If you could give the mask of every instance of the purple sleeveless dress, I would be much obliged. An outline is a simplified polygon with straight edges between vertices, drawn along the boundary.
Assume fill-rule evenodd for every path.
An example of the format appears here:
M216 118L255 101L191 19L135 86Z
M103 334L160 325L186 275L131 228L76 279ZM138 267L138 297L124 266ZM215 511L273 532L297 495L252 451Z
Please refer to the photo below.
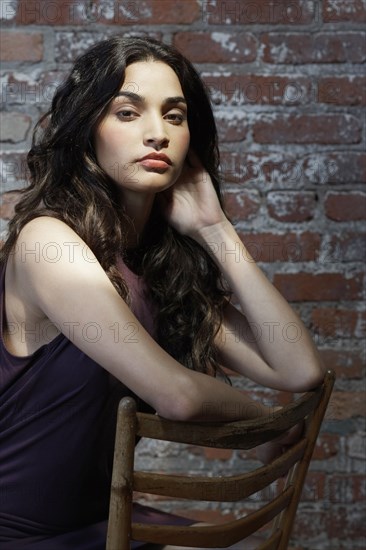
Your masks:
M5 317L5 270L3 266L0 273L0 546L6 550L104 550L105 546L113 452L116 409L121 396L132 395L131 391L76 347L62 333L28 357L13 356L5 347L3 337ZM142 281L121 263L120 267L129 286L132 299L131 308L141 323L153 336L152 307L145 295ZM193 520L188 520L136 505L135 512L136 520L143 522L156 521L162 524L190 524ZM144 543L132 543L131 549L143 547ZM140 410L150 410L145 403L139 402Z

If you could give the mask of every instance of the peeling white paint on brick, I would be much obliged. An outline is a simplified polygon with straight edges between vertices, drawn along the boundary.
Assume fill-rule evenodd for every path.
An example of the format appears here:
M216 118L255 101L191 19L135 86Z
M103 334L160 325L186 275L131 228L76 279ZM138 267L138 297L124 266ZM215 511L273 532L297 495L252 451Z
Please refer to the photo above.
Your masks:
M236 43L231 40L231 34L228 33L214 32L210 34L213 40L221 45L223 49L225 49L231 52L239 53L239 48L238 48Z
M289 49L285 43L282 43L276 46L272 45L271 48L271 55L278 60L279 63L283 63L285 62L287 58L289 53Z
M313 154L308 160L304 170L306 176L310 182L324 184L330 181L337 173L339 169L335 161L330 161L322 156L320 155Z
M355 4L346 0L328 0L328 5L326 9L328 13L335 12L338 16L342 13L352 14L357 12L357 8ZM366 0L361 0L362 6L365 10L366 6Z

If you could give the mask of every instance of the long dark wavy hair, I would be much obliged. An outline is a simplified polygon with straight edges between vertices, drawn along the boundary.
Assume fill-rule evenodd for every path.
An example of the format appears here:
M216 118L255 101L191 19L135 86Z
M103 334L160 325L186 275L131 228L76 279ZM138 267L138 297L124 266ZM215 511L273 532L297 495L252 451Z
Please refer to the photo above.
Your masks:
M157 315L155 320L158 341L165 350L187 367L215 375L219 367L214 339L222 321L223 310L228 295L217 267L206 251L190 238L180 234L166 223L156 204L138 249L132 252L126 250L123 231L124 214L117 200L116 187L97 162L92 142L93 132L106 113L109 104L119 91L123 83L127 66L137 61L157 60L168 64L177 75L188 105L188 124L190 132L190 145L211 177L221 204L222 200L218 173L219 159L216 128L210 102L204 85L191 63L172 47L150 38L116 36L95 45L77 60L69 76L56 92L50 109L41 119L36 126L27 160L30 176L30 185L22 191L23 195L16 207L15 215L9 225L9 235L1 253L1 260L6 261L22 228L33 218L46 215L60 219L72 228L91 248L114 286L124 299L129 300L128 289L115 263L121 255L133 269L143 276L156 307Z

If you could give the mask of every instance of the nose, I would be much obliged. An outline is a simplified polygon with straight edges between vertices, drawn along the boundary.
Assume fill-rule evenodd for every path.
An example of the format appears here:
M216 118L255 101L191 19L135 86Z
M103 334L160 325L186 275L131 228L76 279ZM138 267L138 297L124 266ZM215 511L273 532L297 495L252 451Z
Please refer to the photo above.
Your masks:
M160 116L154 116L150 117L145 130L144 135L144 145L152 147L157 150L167 147L169 143L169 137L166 130L164 122Z

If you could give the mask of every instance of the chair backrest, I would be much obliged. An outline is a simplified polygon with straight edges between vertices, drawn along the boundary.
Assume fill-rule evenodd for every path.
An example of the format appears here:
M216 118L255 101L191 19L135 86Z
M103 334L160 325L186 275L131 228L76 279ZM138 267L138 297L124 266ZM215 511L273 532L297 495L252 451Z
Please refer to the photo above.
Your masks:
M272 529L264 543L257 546L258 550L283 550L287 548L298 504L313 451L334 383L334 372L328 371L321 385L268 417L255 420L207 423L178 422L167 420L152 414L138 413L133 398L121 399L118 413L107 541L107 550L129 550L131 540L145 541L151 543L210 548L224 548L243 540L271 522ZM179 475L134 471L135 437L142 437L209 447L229 449L249 449L276 438L303 419L305 426L302 438L269 464L239 475L215 477ZM132 497L133 491L193 500L227 502L240 501L267 487L287 473L287 482L278 484L277 492L269 491L270 499L258 509L237 520L232 520L225 524L210 526L160 526L131 523Z

